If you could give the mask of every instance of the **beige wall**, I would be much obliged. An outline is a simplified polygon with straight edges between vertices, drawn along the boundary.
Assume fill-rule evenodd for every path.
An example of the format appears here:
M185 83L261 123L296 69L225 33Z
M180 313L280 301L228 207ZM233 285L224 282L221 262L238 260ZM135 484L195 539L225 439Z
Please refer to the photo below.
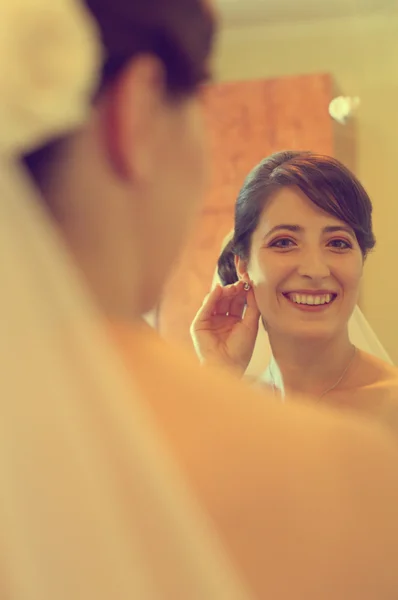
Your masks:
M362 101L356 124L356 172L371 196L374 206L374 224L378 242L376 251L366 262L361 307L394 361L398 364L398 102L398 11L382 16L291 25L253 26L223 30L216 61L216 74L220 80L249 79L318 72L332 72L340 91L347 95L359 95Z

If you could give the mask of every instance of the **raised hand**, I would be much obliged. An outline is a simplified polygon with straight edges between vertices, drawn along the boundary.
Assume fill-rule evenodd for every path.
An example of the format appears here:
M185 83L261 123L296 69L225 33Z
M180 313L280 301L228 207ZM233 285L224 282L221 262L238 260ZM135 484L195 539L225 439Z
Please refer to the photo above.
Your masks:
M260 315L252 288L247 291L243 288L245 282L241 281L231 285L223 287L218 284L205 299L191 326L191 334L197 354L202 362L212 363L235 371L239 376L243 375L251 359L257 335Z

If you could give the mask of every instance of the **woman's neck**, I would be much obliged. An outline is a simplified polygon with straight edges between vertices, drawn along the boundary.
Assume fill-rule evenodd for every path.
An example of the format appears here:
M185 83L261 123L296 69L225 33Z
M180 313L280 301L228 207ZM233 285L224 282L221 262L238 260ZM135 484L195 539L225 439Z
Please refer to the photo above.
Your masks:
M271 375L276 385L280 379L285 393L291 392L316 396L320 396L330 387L336 384L349 365L353 355L354 349L349 339L347 330L340 335L330 340L311 340L300 338L294 340L277 335L273 335L269 331L269 336L274 360L272 367Z

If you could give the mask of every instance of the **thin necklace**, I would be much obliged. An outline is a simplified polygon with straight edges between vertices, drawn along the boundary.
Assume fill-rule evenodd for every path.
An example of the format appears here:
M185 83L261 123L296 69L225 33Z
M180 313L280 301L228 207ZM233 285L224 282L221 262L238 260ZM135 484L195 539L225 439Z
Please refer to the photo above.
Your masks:
M317 396L317 400L321 399L337 387L342 382L348 371L353 362L357 352L357 349L354 345L353 353L343 371L337 380L329 387L325 390L319 395ZM277 392L277 387L275 381L274 375L272 369L272 362L269 367L269 371L271 378L271 384L274 394Z

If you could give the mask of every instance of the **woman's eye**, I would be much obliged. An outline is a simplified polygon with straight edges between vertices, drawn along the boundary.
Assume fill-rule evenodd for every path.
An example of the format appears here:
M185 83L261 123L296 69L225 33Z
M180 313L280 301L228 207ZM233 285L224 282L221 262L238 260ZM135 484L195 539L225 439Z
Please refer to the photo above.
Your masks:
M272 242L271 241L270 247L272 247L282 249L289 249L294 246L296 245L294 241L288 238L280 238L276 240Z
M344 250L351 249L353 245L349 242L345 240L341 239L335 239L330 241L328 245L336 249L340 250Z

